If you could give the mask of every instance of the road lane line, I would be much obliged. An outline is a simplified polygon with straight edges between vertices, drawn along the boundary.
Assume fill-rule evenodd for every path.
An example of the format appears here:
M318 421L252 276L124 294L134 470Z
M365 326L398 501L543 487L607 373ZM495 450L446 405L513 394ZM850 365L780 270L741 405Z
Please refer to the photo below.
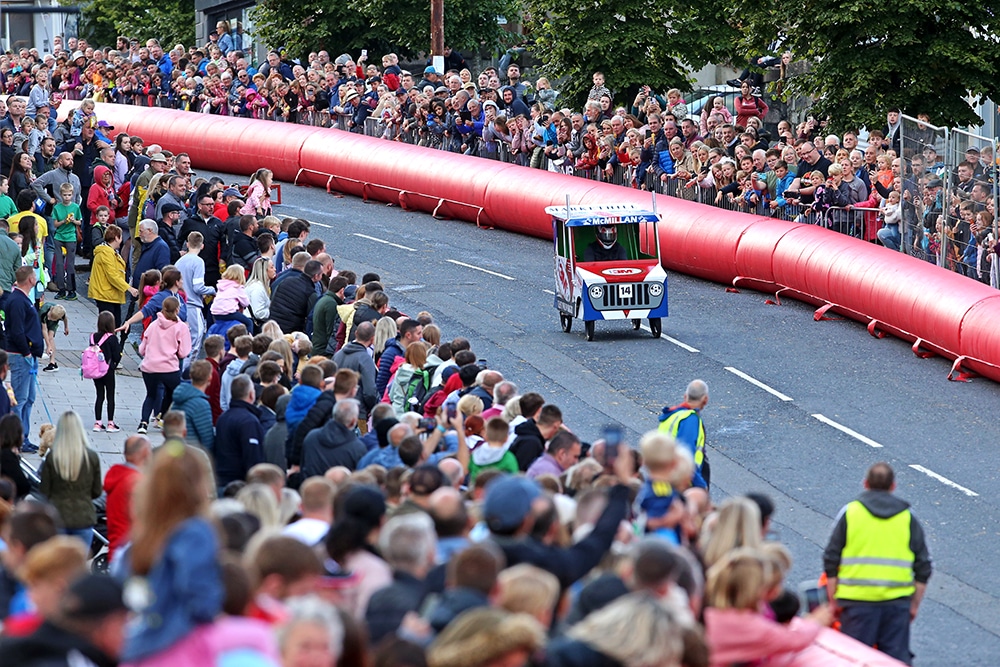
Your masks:
M556 294L554 291L546 289L542 289L543 292L554 296Z
M956 483L951 480L928 469L920 465L911 464L909 467L961 492L970 497L978 497L979 494L967 488Z
M309 221L310 225L314 225L325 228L331 229L335 228L331 225L314 221Z
M828 418L818 413L810 415L815 419L832 427L874 448L883 448L883 445L859 433Z
M699 350L683 342L661 332L661 339L685 350L691 353L699 353ZM645 331L651 333L651 329L645 324L641 324L640 328Z
M787 402L793 401L793 399L785 394L756 379L749 375L733 367L725 367L726 370L737 376L758 387L775 396L781 400Z
M448 259L447 262L482 272L511 281L515 281L516 279L507 275L486 269L480 267L455 260Z
M351 235L369 240L387 245L411 252L417 252L416 249L391 242L375 237L359 233L354 233Z

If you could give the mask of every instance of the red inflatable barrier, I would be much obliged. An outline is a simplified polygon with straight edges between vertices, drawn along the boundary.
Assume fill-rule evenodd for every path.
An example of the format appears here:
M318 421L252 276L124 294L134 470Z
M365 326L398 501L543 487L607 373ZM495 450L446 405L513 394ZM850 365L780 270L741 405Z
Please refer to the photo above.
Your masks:
M912 257L811 225L802 225L718 209L658 194L655 201L666 222L659 227L665 268L718 282L791 296L818 306L817 318L832 311L865 323L873 335L891 334L912 342L917 354L938 354L954 360L953 372L972 371L1000 381L1000 294L991 288ZM100 104L97 116L124 130L177 152L188 152L197 168L248 174L265 165L281 180L304 183L421 211L550 239L551 222L544 212L545 206L565 203L568 194L572 204L631 202L646 207L652 203L650 194L613 185L333 130L167 110ZM65 117L72 106L64 104L59 116Z

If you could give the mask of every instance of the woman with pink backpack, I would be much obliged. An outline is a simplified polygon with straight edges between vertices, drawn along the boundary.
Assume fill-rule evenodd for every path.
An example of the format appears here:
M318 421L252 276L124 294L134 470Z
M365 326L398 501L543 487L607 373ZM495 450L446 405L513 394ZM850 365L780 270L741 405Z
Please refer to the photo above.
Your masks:
M90 336L89 345L82 354L81 371L84 378L93 380L96 392L94 432L108 432L115 433L121 430L114 420L115 406L115 372L121 360L121 349L115 331L115 319L113 314L103 310L98 316L97 331ZM102 416L105 398L107 402L107 427L102 421Z

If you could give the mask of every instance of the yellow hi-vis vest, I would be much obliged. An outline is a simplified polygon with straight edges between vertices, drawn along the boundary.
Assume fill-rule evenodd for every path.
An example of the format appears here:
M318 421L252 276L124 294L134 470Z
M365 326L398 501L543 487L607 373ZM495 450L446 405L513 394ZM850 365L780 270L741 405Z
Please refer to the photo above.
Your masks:
M846 508L846 542L841 554L836 599L873 602L888 601L913 595L915 591L913 568L915 557L910 547L911 512L907 509L887 519L875 517L860 501L852 501Z
M697 412L693 409L680 409L669 415L664 421L660 423L659 431L667 434L676 439L682 421L692 415L697 416ZM694 462L697 468L700 469L704 460L705 438L705 433L704 424L698 417L699 427L697 442L695 443Z

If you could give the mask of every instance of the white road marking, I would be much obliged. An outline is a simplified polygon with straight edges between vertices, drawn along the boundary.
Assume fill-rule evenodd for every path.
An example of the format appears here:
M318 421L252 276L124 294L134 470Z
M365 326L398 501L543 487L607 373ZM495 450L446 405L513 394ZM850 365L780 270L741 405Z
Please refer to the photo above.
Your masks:
M813 418L834 428L874 448L882 448L883 445L865 436L822 415L823 414L812 414Z
M456 260L448 259L447 262L482 272L502 278L509 281L515 281L516 279L512 277L473 265L461 262Z
M391 242L375 237L359 233L354 233L351 235L387 245L404 250L412 252L417 252L417 250L412 248Z
M541 290L545 293L552 295L555 295L556 293L554 291L546 289Z
M930 470L922 466L911 464L909 467L961 492L970 497L978 497L979 494L969 489L954 482L949 479Z
M675 345L691 353L699 353L699 350L665 334L661 333L661 338L665 341ZM640 325L640 329L651 333L651 330L647 324Z
M335 228L331 225L314 221L309 221L310 225L314 225L319 226L325 228L331 229Z
M756 379L749 375L733 367L725 367L725 369L733 374L762 389L778 398L782 401L789 402L794 400L785 394Z

